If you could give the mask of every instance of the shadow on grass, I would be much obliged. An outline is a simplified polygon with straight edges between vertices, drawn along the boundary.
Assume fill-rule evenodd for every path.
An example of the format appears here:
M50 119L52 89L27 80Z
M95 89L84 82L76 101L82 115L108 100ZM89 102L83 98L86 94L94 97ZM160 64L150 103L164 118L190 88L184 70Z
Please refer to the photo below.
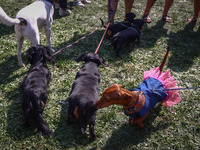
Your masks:
M177 72L183 72L189 70L190 68L193 64L195 59L199 57L200 55L200 48L199 50L200 44L200 29L196 32L193 30L196 24L197 23L192 22L192 23L187 24L183 30L180 30L176 33L170 33L169 36L168 44L172 46L171 49L171 56L168 62L168 67Z
M85 134L86 135L82 135L80 130L79 123L78 121L74 121L72 124L68 124L67 121L67 116L68 106L67 104L63 104L62 107L62 109L60 113L60 121L58 125L58 126L54 132L54 137L58 142L61 147L66 148L71 148L73 147L78 148L80 146L85 146L91 142L93 141L89 140L89 135Z
M36 134L35 128L31 127L33 129L28 128L24 128L22 122L22 116L21 99L18 89L14 89L6 93L7 100L8 99L13 102L12 103L7 109L7 124L6 131L10 136L13 140L21 141L25 138L29 137L35 134Z
M159 122L156 126L153 126L152 123L154 122L158 115L161 109L161 105L157 105L152 109L147 117L144 121L144 128L142 129L136 126L133 126L133 127L127 124L122 125L119 129L115 130L112 135L107 141L103 149L105 150L112 149L126 149L132 147L133 145L137 146L138 144L143 143L146 139L150 137L152 133L162 130L168 127L170 123L170 121Z
M26 73L24 72L19 73L21 74L16 74L12 76L13 72L14 72L20 68L17 61L17 57L15 54L14 56L10 56L5 59L6 60L1 63L0 64L0 82L1 80L0 84L3 84L1 85L9 83L24 75ZM22 58L23 60L24 56L22 53Z
M145 29L141 32L141 39L142 41L141 46L146 49L153 47L154 47L158 39L160 39L162 37L166 37L168 36L167 33L168 30L163 27L165 24L165 22L161 20L159 20L156 24L155 26L148 27L148 26L146 23L143 28Z
M1 33L0 31L0 37L6 35L8 35L14 33L14 26L10 27L2 24L0 24L0 29Z

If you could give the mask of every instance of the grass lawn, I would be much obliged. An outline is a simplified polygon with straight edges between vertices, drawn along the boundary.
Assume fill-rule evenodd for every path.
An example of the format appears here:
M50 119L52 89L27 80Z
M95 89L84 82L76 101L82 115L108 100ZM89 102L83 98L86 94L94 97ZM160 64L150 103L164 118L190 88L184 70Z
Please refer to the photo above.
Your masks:
M56 64L53 66L49 64L48 65L52 74L52 81L49 87L49 94L48 103L44 111L44 118L48 123L55 136L51 137L44 136L36 131L34 126L27 129L23 128L22 123L22 113L21 102L22 96L18 89L18 85L26 74L29 67L25 54L30 45L29 41L25 40L23 47L23 57L26 67L19 68L16 55L17 49L16 37L14 31L14 27L10 27L0 24L0 131L0 149L82 149L96 149L115 150L140 149L138 150L151 149L199 149L200 145L200 89L194 90L184 90L180 91L182 101L170 108L157 106L153 108L144 122L144 129L129 126L129 118L124 114L121 106L111 106L98 111L95 128L97 139L91 142L88 137L89 133L87 129L85 137L81 135L77 124L72 125L68 125L66 121L67 109L67 105L59 102L66 101L76 74L82 64L74 61L74 58L86 52L94 52L103 34L104 29L99 30L71 47L56 55L55 54ZM193 3L189 0L183 0L175 1L168 14L174 19L171 23L165 23L161 20L164 4L164 0L158 0L152 9L150 15L153 23L144 25L141 38L142 42L125 48L120 54L120 58L116 57L113 47L107 45L111 42L105 38L98 53L105 58L110 67L106 68L100 67L101 80L100 87L100 97L105 89L113 83L122 84L124 88L129 89L135 88L143 81L143 72L155 67L159 66L166 52L167 45L170 45L171 51L163 71L170 69L171 73L178 82L178 86L183 87L200 87L200 19L194 24L187 24L185 21L193 15ZM55 10L53 26L52 27L52 45L56 51L70 44L99 27L101 23L99 17L107 21L107 0L95 0L84 8L72 7L72 12L69 16L61 17L58 16L58 10ZM15 17L16 12L35 0L1 0L0 5L6 12L10 16ZM146 4L146 0L135 0L132 10L138 18L142 17ZM124 17L124 0L119 0L115 21L122 21ZM46 39L44 30L41 30L41 44L46 45ZM72 5L73 0L69 0L67 4Z

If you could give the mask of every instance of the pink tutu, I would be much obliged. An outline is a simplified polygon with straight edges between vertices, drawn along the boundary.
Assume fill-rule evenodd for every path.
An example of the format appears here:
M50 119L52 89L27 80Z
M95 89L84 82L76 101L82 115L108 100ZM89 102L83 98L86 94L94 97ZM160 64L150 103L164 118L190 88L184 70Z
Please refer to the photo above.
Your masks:
M161 72L159 68L160 67L155 67L157 68L153 68L148 71L145 71L144 74L144 80L145 80L151 77L156 79L160 81L163 85L164 88L167 89L173 89L180 88L176 86L177 81L171 76L170 71L171 70L168 70L164 73ZM167 95L167 98L162 102L164 103L168 106L170 107L174 105L175 104L177 104L180 100L181 102L181 100L180 96L178 92L180 91L178 90L168 90L170 91L166 91ZM160 89L156 89L154 90L158 90Z

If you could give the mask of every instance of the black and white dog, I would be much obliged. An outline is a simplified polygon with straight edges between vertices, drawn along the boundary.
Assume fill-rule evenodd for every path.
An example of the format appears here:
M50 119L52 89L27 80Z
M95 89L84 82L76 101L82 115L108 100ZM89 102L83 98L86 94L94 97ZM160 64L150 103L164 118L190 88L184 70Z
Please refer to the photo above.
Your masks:
M45 27L46 31L46 35L48 44L51 51L54 52L54 51L51 45L51 28L53 20L53 16L54 12L53 2L57 2L59 0L38 0L20 10L17 14L15 19L9 17L0 6L0 21L7 25L15 25L15 29L17 40L17 44L18 50L17 54L18 62L20 66L24 66L23 61L22 63L21 53L23 42L25 36L30 42L32 47L33 46L39 45L40 40L39 33L39 29Z
M54 63L54 61L49 49L50 48L40 45L29 48L27 51L28 61L29 61L31 65L28 71L28 73L23 80L23 81L19 86L20 89L23 95L22 104L23 113L24 119L24 125L25 127L29 126L29 122L31 118L33 118L36 124L38 130L42 132L43 134L52 135L52 133L49 128L47 123L43 120L43 116L42 116L44 108L48 98L48 94L47 89L48 85L50 82L51 78L51 74L46 64L46 61L49 61L50 63Z
M135 42L136 39L139 43L140 42L140 38L141 34L140 29L141 31L143 24L144 26L144 21L141 19L136 19L133 21L133 25L131 27L127 27L126 29L115 34L112 38L112 44L114 48L116 51L116 55L119 56L119 51L125 46L131 43Z
M92 105L98 100L99 92L100 74L98 68L101 65L106 66L104 67L108 66L105 62L105 60L97 54L93 53L87 53L89 54L84 54L77 58L76 60L77 62L84 61L85 63L82 67L77 73L71 90L70 95L68 98L69 105L68 110L68 116L67 114L68 123L72 123L74 119L79 119L80 125L81 133L84 134L87 126L89 123L89 127L90 139L94 139L96 136L94 130L95 121L96 117L96 113L97 109Z

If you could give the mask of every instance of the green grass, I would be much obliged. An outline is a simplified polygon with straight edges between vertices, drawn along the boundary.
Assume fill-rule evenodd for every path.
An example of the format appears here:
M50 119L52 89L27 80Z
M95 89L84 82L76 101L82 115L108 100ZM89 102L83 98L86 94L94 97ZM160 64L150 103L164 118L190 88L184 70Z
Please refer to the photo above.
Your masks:
M129 118L123 114L122 106L111 106L98 111L97 116L95 130L97 136L97 140L91 141L87 138L89 134L88 129L85 136L81 135L77 124L72 125L68 125L66 121L67 105L61 104L60 101L66 101L76 74L83 63L76 63L73 59L85 52L94 52L103 34L104 29L99 30L90 36L55 56L56 62L55 66L48 65L52 74L52 81L49 87L49 97L47 106L44 112L44 118L48 123L51 130L55 133L54 137L43 136L35 130L34 126L27 129L23 128L22 123L21 95L18 89L18 85L26 74L29 67L25 54L30 44L26 39L23 46L23 61L27 64L25 68L20 68L17 63L17 59L16 55L17 49L16 37L14 32L14 28L0 24L0 131L0 149L99 149L118 150L125 149L164 149L199 149L200 145L200 90L188 90L180 91L182 101L171 108L157 107L153 108L151 112L144 122L145 128L141 129L129 126ZM189 1L183 2L183 0L175 1L169 12L173 20L171 23L165 23L161 20L164 3L164 0L158 0L151 10L151 15L152 23L144 25L140 44L124 48L120 58L115 58L115 52L111 46L108 46L109 41L105 38L98 53L105 58L110 67L106 68L100 67L101 78L100 89L100 97L102 93L107 87L113 83L122 84L124 88L131 89L135 88L142 82L143 72L153 67L158 67L163 58L168 44L171 48L170 55L163 70L171 69L171 73L178 82L178 86L183 87L195 87L200 86L200 20L196 24L187 24L186 20L192 16L193 12L193 4ZM56 9L52 29L52 44L54 49L58 50L68 45L99 27L100 23L99 18L107 19L107 0L95 0L85 8L81 8L73 7L72 14L64 17L59 17ZM18 11L32 1L20 0L1 0L0 5L10 16L14 17ZM146 0L135 0L132 11L136 14L137 18L141 18L145 8ZM119 0L115 21L122 21L124 17L124 0ZM41 44L46 45L45 31L41 29ZM72 6L72 0L68 3Z

